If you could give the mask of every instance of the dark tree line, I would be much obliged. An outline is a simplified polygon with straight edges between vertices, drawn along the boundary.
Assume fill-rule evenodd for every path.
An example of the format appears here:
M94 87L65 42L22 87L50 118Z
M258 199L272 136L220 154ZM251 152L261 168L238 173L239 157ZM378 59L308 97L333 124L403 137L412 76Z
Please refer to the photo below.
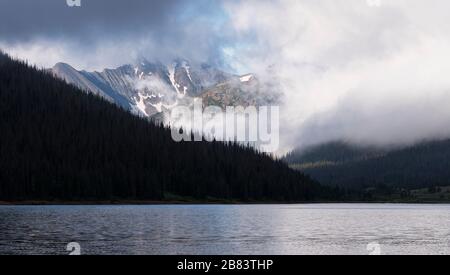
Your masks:
M335 186L336 185L343 187L355 189L362 189L370 187L376 187L386 193L392 192L395 189L404 189L408 190L440 186L450 186L450 140L437 141L425 142L416 145L394 150L386 151L381 150L361 152L364 157L360 157L359 152L355 158L355 151L338 150L336 146L326 147L328 146L320 147L316 153L312 152L306 157L301 155L291 154L287 160L306 160L310 161L309 156L313 155L321 157L313 161L327 160L336 161L335 155L339 155L339 160L346 160L328 164L323 161L324 165L312 166L301 170L323 184ZM297 164L302 164L302 162L297 162Z
M303 150L295 150L287 154L283 159L286 162L290 164L299 164L323 162L335 163L336 164L353 161L357 161L376 157L385 154L386 150L380 148L369 146L358 146L342 141L334 141L309 147Z
M335 190L323 187L303 174L292 170L285 164L266 155L257 153L254 149L231 143L211 142L176 143L172 141L169 129L133 115L95 96L55 78L48 72L30 66L0 53L0 200L161 200L173 195L204 199L208 197L248 201L256 200L304 201L333 198L337 196Z

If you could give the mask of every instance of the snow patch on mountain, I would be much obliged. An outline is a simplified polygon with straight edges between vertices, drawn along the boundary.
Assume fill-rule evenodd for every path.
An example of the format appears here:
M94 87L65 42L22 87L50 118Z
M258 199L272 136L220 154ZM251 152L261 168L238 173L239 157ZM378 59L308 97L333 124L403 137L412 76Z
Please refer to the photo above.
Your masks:
M244 75L240 77L240 81L243 82L248 82L250 81L255 77L251 74L246 74L248 75Z
M139 93L138 94L139 99L140 100L136 101L136 105L139 111L146 116L149 116L146 110L147 106L146 108L145 100L149 98L149 96L145 96Z

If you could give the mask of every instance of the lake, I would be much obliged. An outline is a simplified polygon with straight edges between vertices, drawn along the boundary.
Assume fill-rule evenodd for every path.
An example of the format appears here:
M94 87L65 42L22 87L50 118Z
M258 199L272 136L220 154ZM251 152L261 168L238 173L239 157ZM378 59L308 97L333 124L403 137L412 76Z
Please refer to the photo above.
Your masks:
M82 254L201 254L282 254L402 254L450 254L450 205L365 204L306 204L304 205L164 205L142 206L0 206L0 254L70 254L66 249L69 242L77 242L80 246Z

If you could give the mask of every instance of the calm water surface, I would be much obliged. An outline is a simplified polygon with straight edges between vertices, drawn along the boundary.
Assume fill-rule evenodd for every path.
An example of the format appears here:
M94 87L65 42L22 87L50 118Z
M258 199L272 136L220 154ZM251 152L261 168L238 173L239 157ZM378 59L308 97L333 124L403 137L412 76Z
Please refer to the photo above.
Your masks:
M356 204L317 204L313 205L248 205L158 206L0 206L0 254L68 254L66 247L69 242L79 242L82 254L340 254L368 254L367 245L373 242L379 243L382 254L450 254L450 205Z

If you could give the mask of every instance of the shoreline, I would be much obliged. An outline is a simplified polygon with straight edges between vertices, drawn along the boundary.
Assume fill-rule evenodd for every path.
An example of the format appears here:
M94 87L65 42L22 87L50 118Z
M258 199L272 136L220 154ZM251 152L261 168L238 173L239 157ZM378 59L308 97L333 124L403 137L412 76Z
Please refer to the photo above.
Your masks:
M167 205L284 205L329 204L412 204L430 204L439 205L450 204L450 201L332 201L288 202L261 201L257 202L227 201L179 201L175 200L165 201L135 201L131 200L111 201L52 201L30 200L26 200L22 201L0 201L0 206L109 206L119 206L134 205L138 206Z

